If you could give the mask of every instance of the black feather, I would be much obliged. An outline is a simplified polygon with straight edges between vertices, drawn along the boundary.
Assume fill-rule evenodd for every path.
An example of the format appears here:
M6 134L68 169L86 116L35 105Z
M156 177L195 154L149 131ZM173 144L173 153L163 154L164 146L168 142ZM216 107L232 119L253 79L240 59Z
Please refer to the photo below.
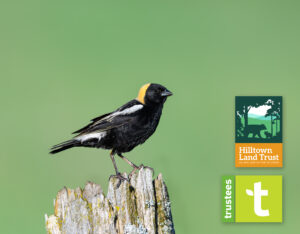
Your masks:
M62 151L73 147L77 145L77 142L74 140L68 140L70 141L66 141L59 144L55 145L51 148L50 154L55 154Z
M73 132L72 134L75 134L80 133L86 130L96 122L106 117L112 113L114 113L112 112L110 113L108 113L97 117L92 119L91 121L93 122L89 124L78 130Z

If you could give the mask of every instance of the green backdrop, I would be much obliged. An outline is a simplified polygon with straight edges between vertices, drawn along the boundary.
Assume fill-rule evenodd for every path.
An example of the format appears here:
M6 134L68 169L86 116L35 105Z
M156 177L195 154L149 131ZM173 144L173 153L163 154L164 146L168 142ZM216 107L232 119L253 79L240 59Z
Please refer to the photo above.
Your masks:
M154 136L144 144L126 155L133 161L154 167L156 174L162 172L168 186L172 202L172 209L177 233L258 233L298 233L299 226L300 192L299 167L299 108L300 62L299 1L265 1L261 0L243 1L170 1L145 1L141 0L127 1L13 1L1 0L0 7L1 58L0 65L1 92L0 179L1 184L0 233L44 233L44 213L53 214L53 200L58 190L65 186L73 187L82 186L89 180L100 183L106 192L109 175L114 172L108 151L92 149L73 149L55 156L48 155L49 147L70 137L70 133L87 123L89 119L115 109L136 96L141 85L148 82L161 83L175 93L166 103L160 124ZM234 100L235 95L283 95L283 117L284 169L235 169L234 164ZM222 224L221 219L221 176L227 174L276 174L284 176L284 209L283 224ZM117 163L123 171L130 171L129 167L118 159Z

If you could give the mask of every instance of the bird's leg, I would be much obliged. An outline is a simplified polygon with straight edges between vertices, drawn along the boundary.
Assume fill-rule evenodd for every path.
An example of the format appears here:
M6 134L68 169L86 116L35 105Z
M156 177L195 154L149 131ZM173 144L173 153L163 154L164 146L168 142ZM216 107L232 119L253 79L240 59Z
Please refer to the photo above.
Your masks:
M114 155L114 151L112 150L110 154L110 156L112 160L116 173L115 177L119 178L120 180L124 180L128 181L128 179L124 177L119 173L115 160Z
M132 167L135 169L138 169L139 167L133 163L121 154L119 152L118 156L124 160L126 162Z
M136 171L141 169L142 168L146 168L150 169L154 172L153 168L152 168L145 166L142 164L139 166L136 165L129 160L121 154L119 152L118 156L128 163L132 168L133 166L133 170L130 172L129 177L130 179L131 177Z
M130 179L131 177L136 171L137 170L141 168L139 167L133 163L125 157L120 153L117 155L121 158L126 162L132 167L133 167L133 170L130 172L129 177Z
M113 163L114 168L116 172L116 174L119 174L117 166L115 161L113 149L110 154L111 159Z

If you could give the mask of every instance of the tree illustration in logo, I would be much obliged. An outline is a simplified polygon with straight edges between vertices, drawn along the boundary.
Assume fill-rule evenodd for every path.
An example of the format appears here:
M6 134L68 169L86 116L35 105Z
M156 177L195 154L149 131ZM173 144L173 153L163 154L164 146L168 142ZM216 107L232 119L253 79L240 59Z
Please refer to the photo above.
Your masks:
M236 98L236 109L235 113L236 121L236 142L281 142L282 140L281 121L282 97L278 96L240 96Z

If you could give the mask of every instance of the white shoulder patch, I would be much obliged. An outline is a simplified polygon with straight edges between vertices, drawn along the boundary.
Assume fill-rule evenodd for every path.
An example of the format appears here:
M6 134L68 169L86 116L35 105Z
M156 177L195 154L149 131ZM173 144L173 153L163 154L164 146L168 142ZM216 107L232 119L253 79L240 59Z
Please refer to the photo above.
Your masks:
M83 142L90 139L98 139L98 141L102 140L100 139L106 136L106 132L97 132L95 133L91 133L79 136L75 138L77 140Z
M99 123L103 121L111 121L115 116L124 115L128 115L133 113L143 108L143 105L142 104L139 104L135 105L129 108L123 109L125 110L119 111L113 112L113 113L103 118L102 118L94 123L95 124Z
M133 113L143 108L143 105L139 104L137 105L135 105L129 108L127 108L121 111L118 111L112 114L113 116L122 115L128 115Z
M119 113L122 115L125 115L133 113L143 108L143 105L139 104L137 105L135 105L129 108L125 109Z

